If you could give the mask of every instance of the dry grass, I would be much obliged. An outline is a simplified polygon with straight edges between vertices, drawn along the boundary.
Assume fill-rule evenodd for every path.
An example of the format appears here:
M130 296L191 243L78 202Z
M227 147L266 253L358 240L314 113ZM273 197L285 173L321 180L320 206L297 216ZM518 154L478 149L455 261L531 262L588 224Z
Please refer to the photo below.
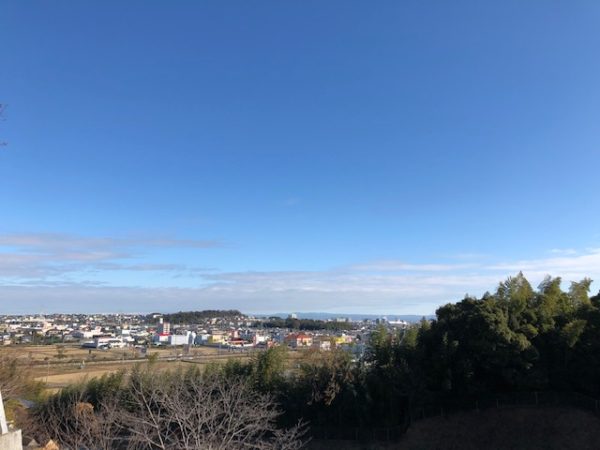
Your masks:
M0 351L3 356L14 357L35 379L47 383L47 392L54 392L70 384L122 370L130 369L136 364L147 364L147 358L134 348L101 350L91 349L83 349L75 344L61 345L64 349L64 358L58 358L57 345L31 346L23 345L2 347ZM224 362L229 359L239 359L246 360L252 356L252 352L239 353L213 347L206 347L200 346L191 349L188 356L194 359L183 363L180 358L183 349L175 347L153 347L148 349L148 355L157 355L158 361L154 363L157 370L173 369L183 365L196 364L202 367L213 362ZM298 361L304 357L306 352L289 352L287 356L290 367L295 367Z
M64 345L64 358L58 358L57 346L8 346L0 349L1 355L10 358L16 358L20 365L38 381L47 383L48 392L54 392L70 384L111 373L132 368L136 364L147 364L147 358L136 349L111 349L107 350L83 349L75 345ZM211 347L194 347L187 356L194 358L189 362L181 362L182 348L157 347L148 349L148 355L157 355L158 359L154 364L158 370L169 369L192 363L202 366L215 361L225 361L231 358L240 358L247 359L250 354L242 354Z
M4 355L17 358L20 363L24 364L50 362L58 362L61 360L87 360L91 358L98 360L121 359L125 356L127 358L140 357L138 350L133 348L121 349L98 350L94 349L84 349L76 344L62 344L58 345L42 345L38 346L30 345L20 345L3 347L0 350ZM148 350L149 354L156 353L161 357L174 357L182 352L181 348L155 347ZM219 354L219 349L212 347L196 347L191 350L190 355L203 356L207 356ZM58 358L58 347L64 348L64 358ZM224 354L226 350L221 350L220 353Z

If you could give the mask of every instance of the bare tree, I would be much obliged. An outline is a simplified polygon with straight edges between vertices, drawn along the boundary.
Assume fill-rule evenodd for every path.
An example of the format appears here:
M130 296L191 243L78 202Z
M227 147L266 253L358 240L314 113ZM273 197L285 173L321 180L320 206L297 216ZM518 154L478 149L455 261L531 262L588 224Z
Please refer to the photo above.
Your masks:
M128 448L132 450L145 449L174 449L239 450L244 449L271 450L296 450L303 446L304 425L299 424L291 429L282 430L277 427L276 420L281 413L270 396L256 392L247 380L239 379L226 380L223 376L186 375L182 373L158 380L145 374L138 374L138 378L133 380L130 400L124 422L131 435Z
M5 399L9 399L18 397L24 394L30 386L29 385L31 378L27 372L19 365L17 359L13 357L4 355L0 355L0 389Z
M268 450L296 450L302 447L306 428L302 423L287 430L278 428L277 419L281 413L271 396L258 393L246 379L228 379L222 374L204 375L196 371L158 373L154 371L138 369L132 372L126 385L123 389L104 395L96 407L88 403L84 386L66 391L52 397L31 415L31 426L36 429L35 435L44 442L51 439L59 443L62 448L100 450L119 448L130 450L241 450L245 449Z
M119 398L113 395L95 409L91 403L87 402L83 386L70 389L64 393L51 397L44 403L43 407L36 410L29 418L26 430L35 436L38 441L46 442L51 439L59 444L61 448L76 449L110 450L119 447L119 441L122 435L121 430L120 410L117 403Z
M2 356L0 359L0 390L7 399L15 396L19 393L21 386L19 371L16 359Z

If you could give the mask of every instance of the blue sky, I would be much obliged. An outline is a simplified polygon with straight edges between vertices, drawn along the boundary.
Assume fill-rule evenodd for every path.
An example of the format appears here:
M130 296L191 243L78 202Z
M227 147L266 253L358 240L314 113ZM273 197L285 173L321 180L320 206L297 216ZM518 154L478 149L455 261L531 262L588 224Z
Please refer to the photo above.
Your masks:
M7 0L0 5L0 102L7 105L0 131L0 209L0 312L46 312L66 310L139 311L234 307L247 312L310 311L429 314L440 304L494 289L497 282L521 269L535 284L547 273L571 281L585 276L600 279L600 211L598 207L600 152L600 4L594 1L412 2L304 1L300 2L88 1L23 2Z

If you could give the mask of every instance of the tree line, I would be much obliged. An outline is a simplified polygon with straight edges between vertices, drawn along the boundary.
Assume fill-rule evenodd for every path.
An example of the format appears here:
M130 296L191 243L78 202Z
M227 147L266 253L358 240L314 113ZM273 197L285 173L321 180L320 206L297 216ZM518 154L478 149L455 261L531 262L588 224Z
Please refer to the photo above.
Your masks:
M350 330L354 328L353 324L349 322L327 321L311 319L301 319L289 317L285 319L278 317L270 317L264 321L257 321L252 325L255 327L278 328L307 331L327 330L331 331Z
M232 319L245 316L240 311L236 310L203 310L201 311L181 311L174 313L165 314L162 316L165 321L178 324L194 324L201 323L209 319L216 318Z

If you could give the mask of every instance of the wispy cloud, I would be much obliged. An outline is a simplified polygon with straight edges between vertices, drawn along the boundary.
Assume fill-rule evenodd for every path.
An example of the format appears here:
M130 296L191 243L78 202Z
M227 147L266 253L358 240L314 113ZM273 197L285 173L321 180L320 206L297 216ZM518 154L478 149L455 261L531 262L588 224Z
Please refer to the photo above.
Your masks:
M555 248L550 250L550 253L558 255L575 255L578 253L577 250L570 248L561 249L559 248Z
M482 253L468 252L465 252L456 254L450 256L451 259L466 260L479 260L490 257L489 256L489 255Z
M182 239L163 237L90 237L78 235L53 233L22 233L20 234L0 234L0 246L20 248L32 251L45 252L72 251L83 250L90 252L101 250L143 247L184 248L209 248L222 247L224 243L218 240L210 239L206 240Z
M479 266L476 264L439 264L435 263L421 264L413 264L401 261L387 260L382 261L376 261L371 263L351 266L350 269L357 271L380 272L439 272L452 271L475 268Z
M560 275L569 280L575 280L587 276L594 278L600 278L600 249L590 249L583 253L577 253L569 256L565 256L514 261L496 264L489 266L490 270L505 272L512 272L521 270L525 273L534 278L542 277L546 274L553 274Z
M97 310L95 301L105 309L119 308L127 302L129 310L170 310L188 308L238 308L246 311L305 310L324 310L342 312L384 312L430 314L441 304L458 300L466 294L480 295L487 290L494 290L498 282L522 270L535 286L546 275L561 276L567 283L588 276L600 280L600 249L592 248L569 252L552 252L552 256L533 259L494 261L491 256L473 261L457 257L416 263L405 260L375 260L322 270L252 271L222 271L200 264L190 265L171 260L163 255L154 259L143 258L140 252L163 248L208 248L219 245L214 241L191 241L167 238L105 238L58 235L21 234L17 235L0 235L0 278L5 283L0 289L0 298L17 307L37 305L48 310L67 310L66 304ZM143 273L170 285L152 288L144 280ZM141 277L131 276L126 272L138 272Z
M190 267L177 264L166 264L136 263L130 262L140 255L154 249L209 249L223 246L222 242L215 240L178 239L167 237L97 237L63 234L37 233L21 233L19 234L0 234L0 277L36 279L86 271L120 271L124 270L135 271L192 271Z

